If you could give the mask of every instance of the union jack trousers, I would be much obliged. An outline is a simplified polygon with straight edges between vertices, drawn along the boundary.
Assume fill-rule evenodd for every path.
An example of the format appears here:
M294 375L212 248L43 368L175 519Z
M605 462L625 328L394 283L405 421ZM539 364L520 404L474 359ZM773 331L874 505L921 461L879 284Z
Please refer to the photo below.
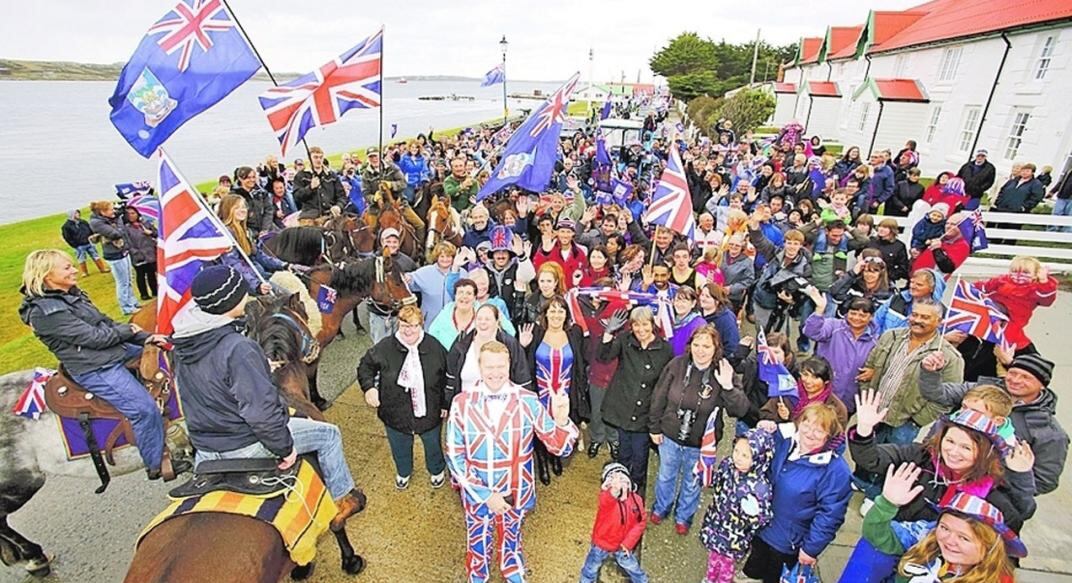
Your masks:
M500 533L500 568L505 581L524 582L524 568L521 545L521 527L524 515L535 507L535 484L533 468L533 438L539 438L553 455L570 455L579 432L571 421L566 427L558 427L549 413L543 408L535 394L512 383L490 396L485 388L459 394L454 398L447 424L447 463L452 475L460 486L467 529L467 580L472 583L487 581L489 566L493 562L492 527ZM512 509L500 517L495 516L485 503L495 491L512 503ZM501 398L502 414L495 417L489 407L489 401Z

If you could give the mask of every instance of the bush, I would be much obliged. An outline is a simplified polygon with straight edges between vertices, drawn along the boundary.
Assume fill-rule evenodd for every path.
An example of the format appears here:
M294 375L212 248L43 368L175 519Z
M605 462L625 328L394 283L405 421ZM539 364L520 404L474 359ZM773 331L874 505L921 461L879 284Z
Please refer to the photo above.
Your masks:
M773 115L776 104L775 98L770 94L760 89L744 89L725 101L717 109L706 112L712 124L720 118L725 118L732 121L734 129L738 134L757 128Z

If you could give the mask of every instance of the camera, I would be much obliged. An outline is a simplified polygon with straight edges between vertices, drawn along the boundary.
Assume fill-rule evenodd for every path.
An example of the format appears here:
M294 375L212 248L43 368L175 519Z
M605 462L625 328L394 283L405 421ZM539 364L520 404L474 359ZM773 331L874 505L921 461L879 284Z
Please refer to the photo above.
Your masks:
M696 420L697 414L695 410L681 408L677 408L676 414L679 420L679 427L677 435L677 440L682 442L687 441L689 435Z

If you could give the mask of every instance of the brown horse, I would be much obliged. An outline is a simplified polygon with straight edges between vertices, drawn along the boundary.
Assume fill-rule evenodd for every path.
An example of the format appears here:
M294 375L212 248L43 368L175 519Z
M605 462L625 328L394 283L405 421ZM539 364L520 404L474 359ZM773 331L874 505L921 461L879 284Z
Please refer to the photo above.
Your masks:
M372 228L365 224L357 215L341 215L343 216L329 218L324 224L324 236L327 249L327 258L332 261L341 261L347 258L370 256L375 250L376 236Z
M322 327L316 338L324 348L338 335L344 317L366 298L382 306L396 309L402 305L416 301L390 256L379 256L374 258L349 261L333 265L329 264L316 267L307 274L307 284L310 295L317 298L321 287L327 285L335 290L337 298L331 313L322 314Z
M405 211L387 183L381 183L379 190L373 198L369 208L362 217L363 221L379 235L384 229L393 228L400 232L399 250L410 257L416 257L420 244L417 231L404 216ZM419 216L415 219L419 221Z
M305 307L297 293L286 297L267 296L250 303L246 306L247 326L247 335L261 346L268 360L275 386L280 388L288 406L294 408L298 415L321 421L325 421L320 409L314 405L310 390L310 379L316 379L315 372L309 369L319 365L320 345L309 329Z
M448 241L457 247L461 246L463 236L456 222L451 208L445 198L435 196L429 208L426 221L427 229L425 248L428 263L433 263L436 259L430 256L431 250L441 241Z

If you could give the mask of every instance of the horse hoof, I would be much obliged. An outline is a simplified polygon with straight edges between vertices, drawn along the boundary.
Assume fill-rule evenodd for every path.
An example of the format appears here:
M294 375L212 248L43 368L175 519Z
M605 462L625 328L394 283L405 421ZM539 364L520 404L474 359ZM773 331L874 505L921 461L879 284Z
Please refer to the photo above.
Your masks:
M42 557L28 561L25 566L26 571L32 576L36 578L43 578L47 576L51 573L51 562L54 557L43 556Z
M311 562L303 566L296 566L291 572L291 579L298 581L305 580L311 577L315 569L315 562Z
M362 572L365 566L365 561L360 555L354 554L352 557L344 558L342 562L342 570L349 575L357 575Z

